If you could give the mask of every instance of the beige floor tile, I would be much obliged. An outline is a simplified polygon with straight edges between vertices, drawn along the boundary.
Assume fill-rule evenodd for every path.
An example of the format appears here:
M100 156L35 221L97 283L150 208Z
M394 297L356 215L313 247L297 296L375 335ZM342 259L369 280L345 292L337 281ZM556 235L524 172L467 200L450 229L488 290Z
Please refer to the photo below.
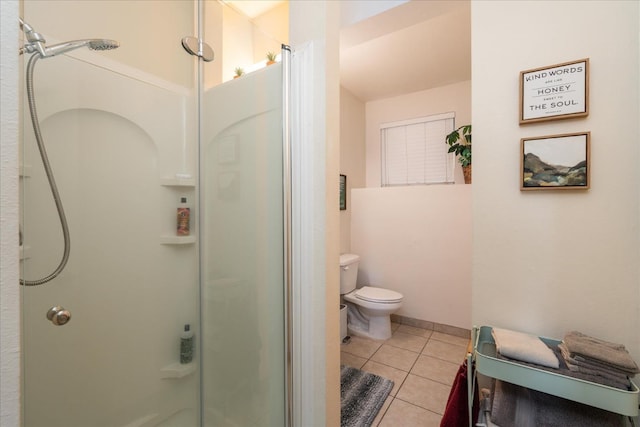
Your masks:
M394 397L408 374L407 372L393 367L389 366L370 360L362 367L362 370L378 375L382 377L390 380L394 382L393 388L390 394Z
M439 414L443 414L445 409L447 400L450 392L450 387L434 381L411 374L409 374L396 396L396 398Z
M420 336L425 338L429 338L431 335L433 331L431 330L416 327L408 325L400 325L396 332L399 332Z
M466 347L441 341L436 340L432 337L427 343L422 351L422 354L451 362L459 365L464 360L466 353Z
M350 343L341 345L341 364L361 369L394 381L394 387L372 424L373 427L411 427L416 426L439 427L451 386L461 363L463 362L468 344L468 339L429 329L392 322L392 338L382 342L352 335Z
M360 369L368 360L343 351L341 353L341 365L344 365Z
M389 395L382 406L372 424L372 427L375 427L379 425L390 405L394 399L394 397L390 395Z
M419 355L419 353L414 352L404 349L387 345L386 344L381 346L371 359L372 360L404 371L409 372L414 363Z
M446 342L448 343L462 346L466 348L469 343L469 339L456 336L452 335L445 334L440 332L433 332L430 339Z
M457 364L429 356L420 355L413 367L411 373L437 382L451 386L457 374L459 367Z
M378 427L440 427L441 416L429 411L398 399L394 399L391 403Z
M386 345L390 345L419 353L420 353L429 339L422 337L397 331L394 333L392 337L385 342Z
M341 345L341 351L349 353L362 358L368 359L379 349L382 344L381 342L376 341L365 338L355 336L351 336L351 339L349 343Z

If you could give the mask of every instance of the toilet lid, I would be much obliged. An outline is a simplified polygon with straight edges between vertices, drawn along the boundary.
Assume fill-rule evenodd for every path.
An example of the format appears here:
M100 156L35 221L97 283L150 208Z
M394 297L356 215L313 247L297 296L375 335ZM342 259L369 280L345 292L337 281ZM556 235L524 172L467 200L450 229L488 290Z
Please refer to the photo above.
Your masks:
M399 293L391 290L381 288L365 286L357 290L355 294L356 297L363 300L373 302L383 302L387 303L398 302L402 301L403 296Z

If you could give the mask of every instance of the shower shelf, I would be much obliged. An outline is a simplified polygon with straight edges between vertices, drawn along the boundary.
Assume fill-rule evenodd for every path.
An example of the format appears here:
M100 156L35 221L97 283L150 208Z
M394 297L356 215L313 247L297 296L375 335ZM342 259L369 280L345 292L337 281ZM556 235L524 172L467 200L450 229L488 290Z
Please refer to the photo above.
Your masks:
M194 178L165 178L161 180L161 185L171 187L195 187L196 181Z
M168 235L164 235L160 237L160 243L164 245L183 245L192 244L196 242L196 235L182 236Z
M166 379L171 379L182 378L192 374L196 371L197 367L195 363L193 362L187 364L173 363L169 365L164 367L160 370L161 372L161 378Z
M23 260L30 258L29 254L30 250L30 246L21 245L19 248L19 251L20 259Z
M31 176L31 172L32 166L30 165L26 165L25 163L20 169L19 176L23 178L27 178Z

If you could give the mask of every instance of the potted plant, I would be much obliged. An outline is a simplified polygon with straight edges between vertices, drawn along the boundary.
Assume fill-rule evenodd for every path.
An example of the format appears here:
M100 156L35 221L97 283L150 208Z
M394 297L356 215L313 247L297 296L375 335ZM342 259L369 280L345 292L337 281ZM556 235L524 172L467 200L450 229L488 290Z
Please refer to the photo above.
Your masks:
M463 169L465 184L471 184L472 158L472 126L469 124L461 126L446 136L446 142L450 147L448 151L450 153L455 153Z
M267 61L266 66L271 65L275 63L276 61L276 54L272 52L267 52L266 57Z
M235 67L235 72L234 79L240 77L244 74L244 72L243 68L239 67L237 67L236 69Z

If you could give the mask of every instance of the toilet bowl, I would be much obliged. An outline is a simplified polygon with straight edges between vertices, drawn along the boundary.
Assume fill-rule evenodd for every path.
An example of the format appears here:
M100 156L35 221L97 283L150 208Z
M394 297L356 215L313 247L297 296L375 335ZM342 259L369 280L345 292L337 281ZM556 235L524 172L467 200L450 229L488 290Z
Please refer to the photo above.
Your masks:
M391 337L390 315L400 309L403 297L400 293L379 287L369 286L364 286L357 288L356 283L359 260L359 256L354 254L342 254L340 258L341 295L348 308L348 318L347 327L350 334L378 340L383 340Z

